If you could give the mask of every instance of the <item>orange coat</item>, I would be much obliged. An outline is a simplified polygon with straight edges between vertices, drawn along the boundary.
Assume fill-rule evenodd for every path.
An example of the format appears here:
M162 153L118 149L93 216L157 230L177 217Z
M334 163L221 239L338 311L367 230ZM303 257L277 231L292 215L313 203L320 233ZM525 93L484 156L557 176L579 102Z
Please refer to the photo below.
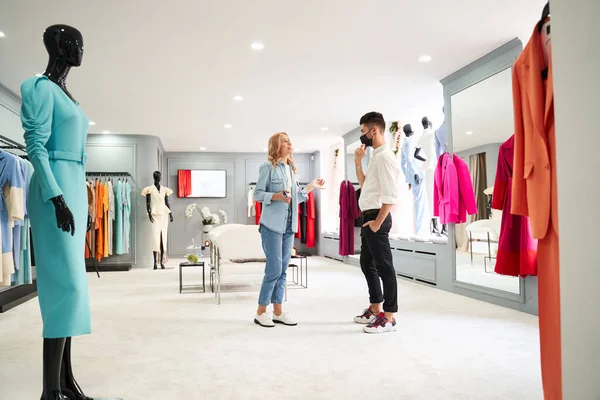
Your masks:
M551 60L548 70L548 78L545 86L541 77L544 61L539 31L535 30L528 44L515 63L513 70L513 98L515 126L514 139L514 161L511 214L529 216L533 238L545 238L551 217L554 229L558 234L558 217L556 179L556 160L552 67Z

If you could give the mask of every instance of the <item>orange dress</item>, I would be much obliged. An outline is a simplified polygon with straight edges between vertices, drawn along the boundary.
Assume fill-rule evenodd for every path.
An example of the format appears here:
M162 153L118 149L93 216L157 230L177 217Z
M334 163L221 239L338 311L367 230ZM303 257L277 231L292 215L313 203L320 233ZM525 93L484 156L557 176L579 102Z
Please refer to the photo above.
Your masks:
M103 257L109 257L109 247L108 242L110 239L108 236L108 227L109 219L108 215L109 207L109 190L108 183L104 181L103 188L103 231L104 235L103 244Z
M561 347L559 266L559 251L555 131L552 70L552 62L550 56L547 81L542 80L542 72L544 64L544 52L541 42L541 36L536 27L530 40L513 67L513 92L515 125L514 166L512 188L512 214L529 216L533 237L538 239L538 308L540 332L540 343L543 389L546 400L562 400Z
M95 224L96 238L96 259L100 262L102 258L104 253L104 234L103 227L104 229L103 218L104 214L103 207L103 200L104 193L103 186L101 182L97 182L96 189L96 200L96 220Z

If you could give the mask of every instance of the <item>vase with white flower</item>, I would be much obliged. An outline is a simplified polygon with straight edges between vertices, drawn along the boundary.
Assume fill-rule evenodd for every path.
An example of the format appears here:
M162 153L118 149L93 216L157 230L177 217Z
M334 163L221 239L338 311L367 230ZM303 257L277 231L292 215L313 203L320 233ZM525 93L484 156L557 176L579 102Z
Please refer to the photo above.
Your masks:
M211 213L210 209L208 207L204 207L200 210L200 214L202 218L203 227L202 229L204 233L210 232L215 224L219 224L220 220L219 216L215 213Z

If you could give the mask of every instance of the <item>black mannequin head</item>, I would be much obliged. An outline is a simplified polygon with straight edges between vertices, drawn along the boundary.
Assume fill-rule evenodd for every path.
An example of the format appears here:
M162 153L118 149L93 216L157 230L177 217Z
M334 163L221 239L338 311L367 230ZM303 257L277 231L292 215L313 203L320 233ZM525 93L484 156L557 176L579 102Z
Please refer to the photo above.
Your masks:
M160 183L162 176L162 175L160 171L154 171L153 175L154 181L155 185L156 184Z
M403 130L406 136L408 137L412 136L413 133L412 128L410 124L406 124L405 126L404 124Z
M72 67L78 67L81 65L83 56L83 38L81 32L75 28L67 25L54 25L49 27L44 31L43 38L44 44L51 60L55 60L66 64Z
M428 118L427 116L426 116L422 118L422 125L424 129L430 128L432 127L432 123Z

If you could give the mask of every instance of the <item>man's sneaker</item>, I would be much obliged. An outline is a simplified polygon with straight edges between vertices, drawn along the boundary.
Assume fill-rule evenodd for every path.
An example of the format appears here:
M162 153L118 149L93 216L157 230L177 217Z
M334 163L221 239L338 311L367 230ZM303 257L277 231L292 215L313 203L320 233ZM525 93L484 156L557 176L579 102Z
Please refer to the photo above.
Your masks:
M375 320L376 316L377 315L372 312L370 307L369 307L363 311L363 314L354 317L354 322L361 324L369 324Z
M273 321L269 315L266 312L261 315L256 314L254 318L254 322L259 325L263 327L274 327L275 325Z
M386 318L384 313L379 313L381 314L377 315L374 321L363 328L364 333L379 333L392 332L396 331L396 320L390 321Z
M296 326L297 322L290 317L289 315L282 311L281 315L277 316L278 315L273 314L273 322L275 323L279 323L290 326Z

